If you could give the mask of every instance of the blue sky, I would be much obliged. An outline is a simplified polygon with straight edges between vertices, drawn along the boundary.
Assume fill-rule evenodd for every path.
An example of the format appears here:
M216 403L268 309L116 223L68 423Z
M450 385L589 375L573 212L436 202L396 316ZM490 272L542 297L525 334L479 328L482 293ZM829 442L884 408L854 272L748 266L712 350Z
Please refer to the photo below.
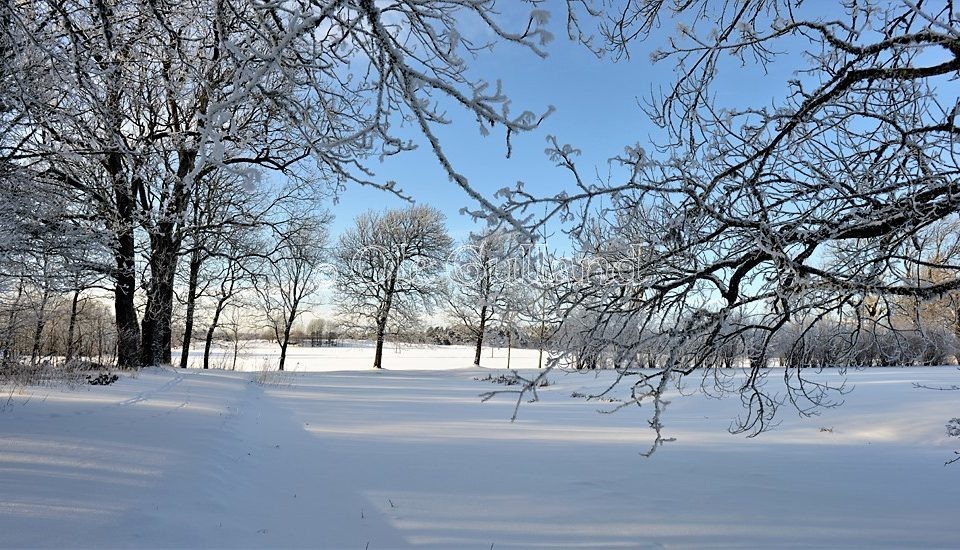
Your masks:
M675 79L672 58L652 65L649 52L664 46L663 36L674 32L674 24L666 20L658 38L634 43L630 60L601 59L566 37L564 18L554 13L550 26L556 39L547 46L548 56L545 60L523 48L504 43L468 62L472 73L490 80L500 79L516 114L526 110L541 114L552 104L556 109L536 131L513 137L513 156L507 160L503 129L495 129L486 137L481 137L474 118L455 106L448 111L454 123L437 130L445 150L459 170L478 191L491 198L497 190L523 180L528 189L549 195L573 185L571 177L552 163L544 153L548 134L581 150L580 169L586 179L608 174L607 159L622 152L625 146L639 144L649 149L651 140L661 135L637 103ZM418 201L436 206L447 214L452 237L460 239L481 226L457 212L471 200L449 180L421 138L421 149L372 166L377 172L377 181L394 180ZM735 64L730 72L732 85L721 90L718 99L722 104L769 103L789 74L765 75L755 68L740 74ZM353 217L364 210L403 206L400 200L376 189L351 186L341 194L339 204L330 206L336 217L331 232L335 236L351 223Z
M512 137L513 155L507 160L503 128L496 128L486 137L481 136L474 118L461 109L451 108L452 124L438 129L445 151L477 190L490 197L500 188L524 181L530 189L551 192L570 186L570 178L563 170L556 168L544 153L548 135L555 135L563 143L570 143L583 151L583 169L592 176L594 166L606 171L606 159L622 151L624 145L646 140L652 128L636 104L637 95L648 95L650 82L670 80L672 72L668 64L652 69L646 51L638 52L633 61L615 64L608 60L600 60L583 47L570 42L554 20L551 24L557 38L547 46L550 56L544 60L519 46L501 45L469 62L473 73L492 80L499 78L511 102L511 112L518 114L525 109L540 114L552 104L556 109L536 131ZM471 201L466 194L449 181L427 146L419 139L420 149L373 166L379 181L394 180L418 201L436 206L447 214L451 234L458 239L479 226L457 212ZM351 187L341 194L339 204L330 207L337 217L332 228L334 236L347 226L355 215L367 209L401 206L402 202L386 193L369 188Z

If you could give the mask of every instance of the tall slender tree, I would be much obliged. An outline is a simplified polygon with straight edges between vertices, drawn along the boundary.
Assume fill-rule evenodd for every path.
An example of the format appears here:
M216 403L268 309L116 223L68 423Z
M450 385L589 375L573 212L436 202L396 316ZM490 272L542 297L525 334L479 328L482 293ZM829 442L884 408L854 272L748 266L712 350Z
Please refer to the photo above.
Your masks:
M294 324L304 311L305 302L319 290L322 265L327 255L327 227L330 218L305 217L291 220L276 228L279 242L272 254L263 261L260 275L256 277L254 286L270 330L280 348L279 370L284 371L287 352Z

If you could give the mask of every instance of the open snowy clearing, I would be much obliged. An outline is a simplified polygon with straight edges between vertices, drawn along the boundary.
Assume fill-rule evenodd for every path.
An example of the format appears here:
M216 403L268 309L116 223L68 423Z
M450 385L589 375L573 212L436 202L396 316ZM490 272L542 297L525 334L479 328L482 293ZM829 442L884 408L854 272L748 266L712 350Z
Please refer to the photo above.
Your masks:
M539 402L523 405L518 422L508 423L514 402L505 396L480 404L479 392L506 388L475 379L498 371L466 368L429 371L410 370L271 373L263 383L260 373L162 369L149 369L110 386L28 390L15 396L0 416L0 547L146 547L479 548L718 546L826 546L955 547L960 536L959 466L943 466L957 444L945 436L944 422L958 413L959 393L915 389L912 382L942 385L959 383L960 373L954 368L876 369L848 374L856 389L841 408L827 410L818 418L800 419L786 411L780 428L751 440L724 431L740 407L737 400L676 397L665 416L666 436L678 438L647 459L639 455L651 445L646 407L603 416L595 411L604 404L569 397L603 387L610 375L552 373Z
M372 342L347 340L334 347L308 347L290 346L287 351L286 370L293 372L325 372L351 370L370 370L373 364L374 350ZM446 370L473 366L475 347L462 345L439 346L422 344L388 343L384 347L384 366L390 370ZM276 370L279 356L279 349L276 344L263 341L247 341L239 346L235 370L250 371ZM534 349L509 349L510 369L538 368L538 351ZM507 369L508 352L506 348L484 347L480 364L486 368ZM234 350L227 344L211 348L210 367L233 370ZM203 353L201 349L192 349L187 364L192 367L202 367ZM173 352L174 357L179 357L180 353L179 348Z

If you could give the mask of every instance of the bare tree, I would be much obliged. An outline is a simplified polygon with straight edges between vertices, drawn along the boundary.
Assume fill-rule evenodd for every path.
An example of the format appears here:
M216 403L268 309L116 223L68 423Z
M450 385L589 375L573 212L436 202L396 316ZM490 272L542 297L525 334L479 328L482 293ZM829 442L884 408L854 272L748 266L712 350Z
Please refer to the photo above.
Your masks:
M263 259L262 254L254 252L254 248L261 243L254 239L254 232L239 231L217 244L216 255L203 261L203 274L199 279L203 282L198 288L195 298L199 304L197 308L205 314L203 318L207 323L204 339L204 346L202 368L207 369L210 364L210 355L215 336L220 327L223 313L231 306L235 308L247 306L251 309L257 309L254 305L247 303L256 301L243 299L245 292L252 289L257 271L256 267Z
M545 353L555 346L555 337L560 329L572 304L564 302L567 298L558 282L563 280L567 275L564 269L564 263L557 263L552 251L544 243L539 246L526 248L524 257L521 283L513 287L507 296L513 319L517 328L523 331L528 342L538 349L538 368L543 368L549 361L545 361Z
M189 223L185 225L185 236L181 254L187 261L187 268L181 277L182 302L185 307L184 330L180 366L186 368L198 307L209 297L214 303L211 323L208 332L215 330L220 313L231 299L245 287L240 281L256 259L266 254L257 240L261 231L284 221L277 213L290 203L315 203L300 195L306 190L297 186L283 186L273 189L259 182L222 172L214 175L214 179L193 197Z
M407 208L382 212L368 212L357 217L353 226L340 236L333 258L336 277L336 303L342 317L358 320L360 325L374 328L376 341L373 368L381 368L384 338L392 314L408 316L424 308L429 309L438 296L441 284L439 277L445 268L452 242L446 231L443 214L434 208L426 206L412 206Z
M511 287L521 275L521 255L523 251L514 233L498 230L472 235L458 248L454 257L454 270L445 293L449 314L475 341L474 365L479 366L484 338L495 322L504 318Z
M336 342L339 337L338 328L337 324L322 317L318 317L311 320L307 328L307 332L311 341L311 345L321 347L325 345L330 346L334 346L338 344Z
M263 262L262 273L254 278L254 287L269 328L280 348L279 370L284 370L286 356L293 326L304 310L305 303L319 288L322 265L326 254L328 217L306 217L292 219L277 228L280 241L273 254Z

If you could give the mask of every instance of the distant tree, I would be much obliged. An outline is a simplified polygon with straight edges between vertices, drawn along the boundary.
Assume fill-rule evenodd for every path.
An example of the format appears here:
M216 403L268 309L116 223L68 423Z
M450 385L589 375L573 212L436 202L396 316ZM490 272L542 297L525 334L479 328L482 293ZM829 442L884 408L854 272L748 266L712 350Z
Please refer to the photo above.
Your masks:
M361 326L373 328L376 340L373 368L382 368L382 355L384 339L392 315L413 316L422 309L430 309L438 297L441 285L440 276L445 268L452 241L447 234L443 213L429 206L412 206L407 208L362 214L355 219L354 226L345 231L340 237L333 256L336 279L335 301L341 316L358 321Z
M565 287L560 283L568 275L555 263L552 251L544 245L527 249L525 253L522 283L512 287L510 293L506 295L509 311L508 316L517 330L523 331L526 341L538 350L538 368L543 368L545 364L544 358L562 325L566 314L572 306L566 302ZM507 335L512 336L512 331Z
M500 230L471 235L456 252L454 259L453 273L445 293L448 313L475 341L474 365L479 366L484 338L495 322L506 319L510 287L514 285L521 276L521 258L523 250L515 234Z
M321 270L326 256L329 217L292 217L291 220L276 228L279 241L274 252L262 262L259 274L254 277L254 288L272 336L280 348L279 371L284 370L287 351L294 325L304 311L305 302L319 290Z
M338 328L336 323L324 317L317 317L308 324L307 331L313 345L323 346L326 345L335 345L336 341L339 337Z

